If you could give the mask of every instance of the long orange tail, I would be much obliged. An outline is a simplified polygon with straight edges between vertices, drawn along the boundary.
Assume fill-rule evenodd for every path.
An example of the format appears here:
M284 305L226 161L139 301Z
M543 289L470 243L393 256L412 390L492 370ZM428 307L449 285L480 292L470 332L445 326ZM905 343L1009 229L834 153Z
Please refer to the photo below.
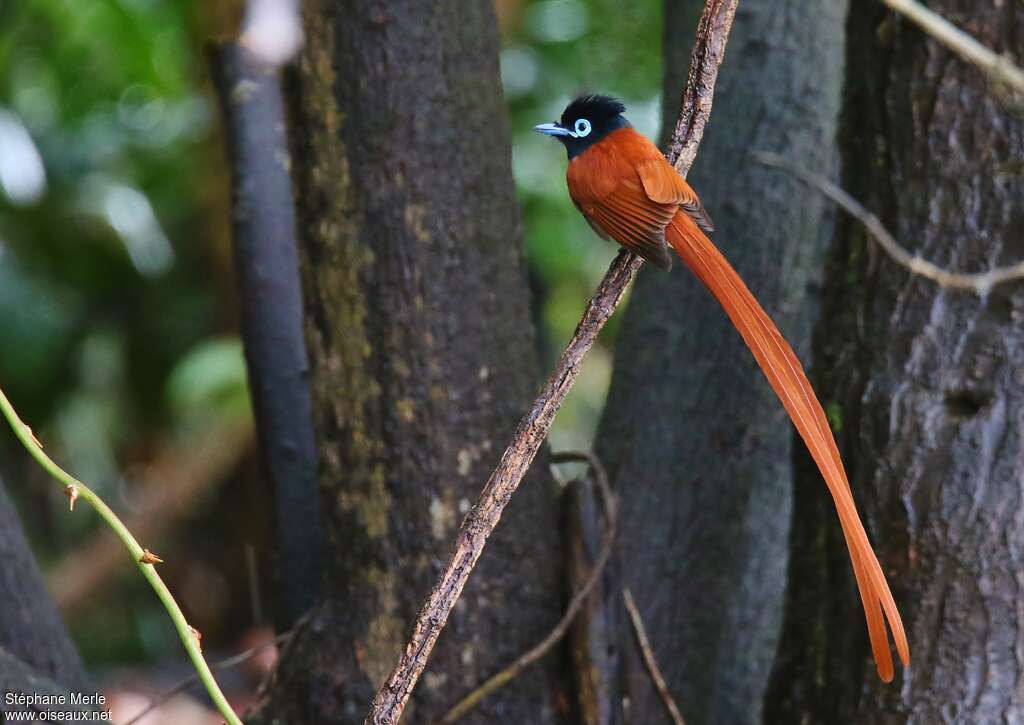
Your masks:
M892 595L856 510L850 486L825 415L798 360L789 345L733 268L711 241L684 212L680 211L666 229L666 239L686 264L717 299L751 351L786 410L822 474L833 498L850 555L866 618L872 650L879 676L886 682L893 680L894 670L885 624L886 618L903 666L909 665L909 649L903 625Z

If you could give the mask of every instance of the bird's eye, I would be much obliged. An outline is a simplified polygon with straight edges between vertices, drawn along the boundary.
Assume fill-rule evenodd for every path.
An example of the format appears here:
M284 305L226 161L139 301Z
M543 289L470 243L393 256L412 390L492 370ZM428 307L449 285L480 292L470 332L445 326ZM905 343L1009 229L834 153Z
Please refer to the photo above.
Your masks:
M574 130L577 137L585 137L591 133L591 123L586 119L581 118L575 121Z

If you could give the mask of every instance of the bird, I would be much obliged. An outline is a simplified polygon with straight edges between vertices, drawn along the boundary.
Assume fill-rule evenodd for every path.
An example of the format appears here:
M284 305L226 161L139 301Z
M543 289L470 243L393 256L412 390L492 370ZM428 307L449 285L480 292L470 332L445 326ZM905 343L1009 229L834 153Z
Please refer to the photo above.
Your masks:
M891 682L895 672L888 636L889 631L904 667L910 663L909 646L900 614L856 508L849 481L824 412L793 349L709 236L714 230L712 219L695 192L650 140L635 130L625 116L626 106L618 99L604 95L583 95L570 102L557 122L539 124L533 129L563 143L569 160L566 174L569 194L574 204L598 235L614 241L665 271L672 269L670 247L716 298L753 355L815 461L833 499L849 553L865 616L871 649L878 675L885 682Z

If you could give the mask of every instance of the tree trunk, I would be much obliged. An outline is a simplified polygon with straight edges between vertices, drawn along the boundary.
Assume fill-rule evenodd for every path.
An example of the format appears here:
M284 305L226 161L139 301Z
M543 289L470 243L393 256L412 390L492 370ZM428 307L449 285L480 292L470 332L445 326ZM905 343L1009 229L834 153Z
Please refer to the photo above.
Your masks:
M598 438L598 452L606 459L622 499L621 568L635 596L666 679L688 723L757 723L781 619L789 519L792 431L782 407L718 304L681 264L671 276L650 268L641 273L621 330L609 399ZM813 304L808 291L819 269L830 224L825 202L796 183L755 165L747 155L753 150L778 151L814 170L832 169L841 74L844 3L833 0L746 0L740 5L715 98L715 111L691 179L719 228L716 239L799 353L808 347ZM671 116L685 77L688 42L701 2L682 0L666 3L666 117ZM666 722L665 710L626 629L623 634L631 722Z
M1021 327L1024 291L1020 283L997 288L984 298L943 289L900 268L874 246L858 223L845 219L838 226L828 268L822 321L815 342L820 388L834 402L853 489L902 612L911 644L913 666L888 687L877 680L837 523L815 474L805 465L798 476L791 581L801 582L788 596L783 653L774 674L768 707L773 722L1020 722L1024 717L1022 584L1024 508L1020 482L1024 476L1024 332ZM1008 112L982 74L874 2L860 0L850 14L847 92L842 138L844 186L863 201L909 249L948 268L973 272L1024 257L1024 121ZM1018 2L933 0L928 4L998 52L1018 51L1024 32L1024 10Z
M24 537L17 513L2 484L0 484L0 570L0 679L8 691L30 694L34 691L17 690L18 683L48 680L47 691L55 687L63 687L63 692L88 692L89 682L80 658L47 591L32 554Z
M510 168L510 149L497 63L498 35L490 1L431 3L309 0L303 5L307 46L288 79L293 165L315 424L321 459L326 575L322 597L284 657L262 719L315 724L363 722L376 689L397 660L409 628L447 553L460 521L494 465L535 385L535 354L521 254L521 234ZM491 543L447 627L416 692L408 722L426 722L537 641L558 621L563 601L556 489L540 460ZM548 659L484 702L465 722L556 722L564 683L559 662Z

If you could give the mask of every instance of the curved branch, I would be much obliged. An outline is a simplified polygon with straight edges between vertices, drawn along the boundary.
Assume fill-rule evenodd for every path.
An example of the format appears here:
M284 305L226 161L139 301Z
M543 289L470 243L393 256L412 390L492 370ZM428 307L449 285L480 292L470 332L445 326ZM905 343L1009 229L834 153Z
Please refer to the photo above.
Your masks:
M555 416L581 369L583 360L604 325L614 312L643 260L629 252L621 252L613 262L587 307L573 336L544 388L528 413L520 422L496 469L492 473L473 508L464 520L445 568L417 616L412 633L397 664L377 693L365 722L374 725L394 725L400 718L452 609L459 597L489 537L547 435ZM684 176L695 158L711 108L718 69L722 61L738 0L707 0L699 25L691 62L691 71L681 105L681 115L669 145L668 158Z
M797 166L778 154L763 152L756 152L751 155L760 164L786 171L826 196L860 222L870 235L893 261L915 274L933 281L945 288L970 291L983 298L994 286L1024 279L1024 262L1005 267L997 267L982 273L970 274L952 272L905 250L891 233L887 230L878 217L836 184L824 177Z
M4 393L0 389L0 410L24 447L43 469L63 485L72 510L77 499L81 498L91 505L122 542L166 609L175 627L192 663L217 709L229 725L241 725L241 721L225 698L202 654L198 631L191 627L170 591L157 572L154 564L159 561L152 553L142 547L123 523L99 496L83 483L62 469L43 451L42 446L29 427L19 417Z
M915 0L881 0L885 5L903 15L920 27L923 31L943 44L966 61L978 67L991 79L1008 86L1018 93L1024 93L1024 70L1014 64L1008 56L998 54L938 14L930 10Z

